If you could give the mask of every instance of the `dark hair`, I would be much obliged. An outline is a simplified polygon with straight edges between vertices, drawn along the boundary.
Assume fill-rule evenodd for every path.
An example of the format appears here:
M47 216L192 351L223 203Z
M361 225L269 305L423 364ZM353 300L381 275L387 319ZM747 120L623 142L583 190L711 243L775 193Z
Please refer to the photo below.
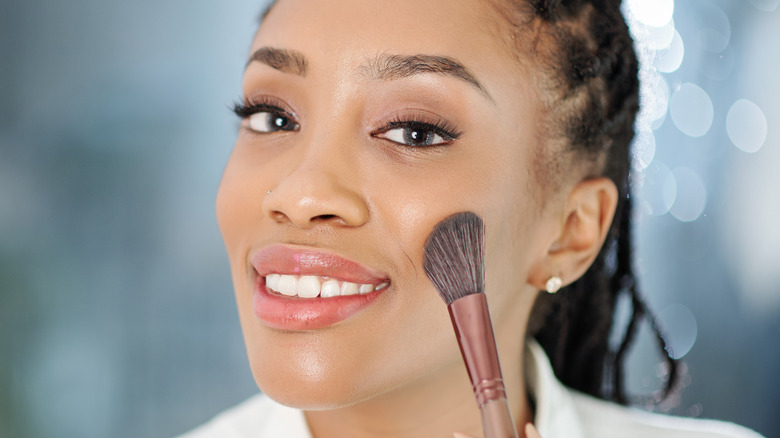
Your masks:
M559 145L563 154L547 151L548 160L562 160L571 155L588 164L586 176L606 175L616 183L620 195L614 220L605 243L591 267L580 279L553 295L541 294L535 306L529 330L547 352L556 375L566 385L588 394L626 404L628 400L623 387L623 366L626 354L636 335L638 326L644 317L649 321L668 366L669 375L663 391L664 398L670 394L678 379L677 362L671 357L653 316L640 295L632 266L631 207L629 172L631 161L630 149L638 106L638 63L631 36L620 10L620 0L494 0L495 5L511 26L515 48L531 58L545 112L543 132L550 137L546 143ZM621 328L615 326L617 301L626 296L631 303L631 314L622 339L617 346L610 346L610 333ZM559 162L540 166L542 171L562 168Z

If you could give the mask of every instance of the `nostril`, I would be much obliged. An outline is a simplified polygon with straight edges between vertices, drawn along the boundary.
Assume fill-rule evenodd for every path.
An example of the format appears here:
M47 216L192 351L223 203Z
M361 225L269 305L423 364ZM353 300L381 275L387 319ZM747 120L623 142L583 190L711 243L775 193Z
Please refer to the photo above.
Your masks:
M272 219L278 222L284 222L282 221L288 220L286 215L283 213L279 211L272 211L270 215L271 215Z
M329 221L338 217L337 215L331 214L327 214L323 215L320 215L312 219L314 220Z

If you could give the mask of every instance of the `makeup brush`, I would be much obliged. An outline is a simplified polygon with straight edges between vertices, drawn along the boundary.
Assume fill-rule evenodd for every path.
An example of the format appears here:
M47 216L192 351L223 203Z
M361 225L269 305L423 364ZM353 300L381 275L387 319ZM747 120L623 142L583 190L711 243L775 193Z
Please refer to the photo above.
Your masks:
M425 243L423 266L426 274L447 305L455 332L481 414L485 438L518 438L508 404L498 357L495 338L484 292L484 227L481 218L472 212L463 212L447 217L436 226Z

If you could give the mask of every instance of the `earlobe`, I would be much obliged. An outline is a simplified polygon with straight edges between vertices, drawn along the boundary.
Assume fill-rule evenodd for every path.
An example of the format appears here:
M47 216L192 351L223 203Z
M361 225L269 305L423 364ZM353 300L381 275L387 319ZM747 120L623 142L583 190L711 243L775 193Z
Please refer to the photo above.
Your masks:
M552 276L560 277L565 285L571 283L583 275L596 258L608 234L615 211L618 199L617 187L611 179L602 177L586 180L576 185L571 191L561 218L562 223L558 237L549 246L545 259L533 268L529 282L541 290L545 290L547 280Z

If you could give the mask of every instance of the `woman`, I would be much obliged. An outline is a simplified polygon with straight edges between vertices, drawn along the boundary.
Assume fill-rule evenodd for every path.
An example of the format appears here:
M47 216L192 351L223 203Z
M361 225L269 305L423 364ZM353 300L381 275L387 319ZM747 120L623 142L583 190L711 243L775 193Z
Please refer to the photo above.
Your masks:
M748 431L721 423L666 419L637 413L591 396L624 401L619 366L628 341L615 353L607 349L616 296L623 292L634 298L636 320L644 308L635 294L629 256L628 150L637 106L637 62L628 33L616 1L448 1L280 0L268 11L252 44L243 84L244 100L235 108L243 123L217 197L217 215L230 260L238 308L253 375L263 394L217 418L189 436L327 437L445 437L456 431L481 436L480 418L445 307L421 268L424 241L438 221L458 211L475 211L486 225L486 289L512 411L522 437L526 424L535 424L544 438L604 436L756 436ZM604 369L614 378L604 386Z

